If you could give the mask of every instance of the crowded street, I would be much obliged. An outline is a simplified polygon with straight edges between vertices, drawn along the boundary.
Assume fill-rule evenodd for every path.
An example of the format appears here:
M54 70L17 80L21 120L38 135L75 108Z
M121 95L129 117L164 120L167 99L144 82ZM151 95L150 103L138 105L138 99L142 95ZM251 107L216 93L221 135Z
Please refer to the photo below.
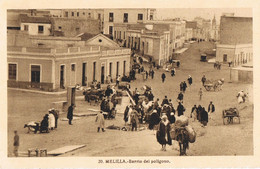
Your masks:
M171 76L171 71L167 70L163 67L158 68L152 67L154 74L153 78L149 75L145 79L143 74L136 72L135 76L136 80L131 80L129 92L133 93L136 88L141 93L144 86L149 86L153 95L153 101L159 99L158 103L161 104L166 95L171 102L176 111L175 118L177 115L177 108L179 103L180 83L185 81L187 87L183 92L183 98L181 102L185 109L184 114L196 133L196 141L189 144L186 156L207 156L230 155L253 155L253 83L231 82L231 69L228 64L222 64L221 69L215 69L213 63L205 62L200 61L202 53L215 49L215 42L196 42L190 44L185 51L174 58L180 62L180 66L175 68L175 75ZM26 154L29 148L45 148L49 151L65 146L72 145L87 145L77 150L59 156L80 156L84 157L93 156L177 156L180 154L178 141L173 140L171 145L166 144L166 151L160 151L161 147L156 138L156 128L150 130L147 123L137 124L137 131L131 131L132 127L124 121L124 112L126 106L131 105L131 101L121 102L116 108L116 113L113 118L104 120L104 131L97 132L96 114L100 113L101 101L96 104L91 104L86 101L83 95L83 90L76 91L74 115L84 113L88 115L80 116L72 120L72 125L69 125L67 119L67 111L61 112L58 121L58 127L48 133L38 133L28 132L24 125L31 121L40 121L43 117L53 105L52 103L66 100L66 93L50 95L46 94L27 92L19 90L8 89L8 141L8 156L13 156L12 142L14 129L18 131L20 138L19 156ZM215 111L209 114L207 125L202 123L192 115L192 107L201 105L207 111L211 101L215 107ZM240 123L234 117L234 122L230 124L223 124L223 110L234 107L238 109L240 116ZM223 79L220 90L207 90L202 84L202 78L204 75L207 80L213 80ZM243 103L238 103L237 95L242 89L248 96ZM145 60L141 65L145 71L149 72L152 64ZM109 129L108 126L118 126L120 129ZM188 77L192 77L192 83L189 84ZM101 88L106 88L107 85L101 84ZM133 65L133 55L131 58L131 65ZM162 80L163 72L166 79ZM117 85L114 90L119 90ZM116 83L110 83L111 87ZM132 96L124 95L127 98ZM124 126L126 130L121 130ZM119 85L124 82L120 81Z

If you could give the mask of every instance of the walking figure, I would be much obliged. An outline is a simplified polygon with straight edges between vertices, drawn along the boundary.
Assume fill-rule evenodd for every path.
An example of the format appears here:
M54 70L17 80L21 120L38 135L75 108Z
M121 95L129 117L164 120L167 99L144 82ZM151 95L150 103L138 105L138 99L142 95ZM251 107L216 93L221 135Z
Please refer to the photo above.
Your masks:
M204 85L205 81L206 83L206 78L204 74L201 80L204 87Z
M162 80L163 84L164 83L166 76L164 72L161 76Z

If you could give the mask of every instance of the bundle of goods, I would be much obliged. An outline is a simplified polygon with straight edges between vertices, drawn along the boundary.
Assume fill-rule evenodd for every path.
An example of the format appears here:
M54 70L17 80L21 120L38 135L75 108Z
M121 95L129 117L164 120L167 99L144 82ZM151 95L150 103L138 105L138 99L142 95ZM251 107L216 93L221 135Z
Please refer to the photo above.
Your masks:
M183 115L182 115L178 117L176 117L176 119L175 126L178 127L184 127L188 125L188 117L187 117Z
M187 132L189 137L189 141L190 143L194 143L196 139L196 133L192 126L189 125L188 121L188 117L187 117L183 115L179 117L176 117L176 119L175 126L173 126L171 127L171 131L170 133L172 138L174 139L176 136L176 131L181 129L185 129Z

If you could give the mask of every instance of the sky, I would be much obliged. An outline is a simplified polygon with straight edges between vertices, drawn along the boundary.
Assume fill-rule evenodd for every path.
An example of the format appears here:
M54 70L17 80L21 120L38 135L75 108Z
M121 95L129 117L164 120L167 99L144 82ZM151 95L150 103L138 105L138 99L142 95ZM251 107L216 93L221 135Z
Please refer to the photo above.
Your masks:
M180 18L188 20L192 20L196 17L199 16L206 19L213 19L214 15L216 16L217 23L219 23L220 17L222 14L223 13L235 13L235 16L241 16L248 17L252 17L252 9L250 8L162 8L164 9L161 8L157 9L156 8L157 15L157 19L176 18Z

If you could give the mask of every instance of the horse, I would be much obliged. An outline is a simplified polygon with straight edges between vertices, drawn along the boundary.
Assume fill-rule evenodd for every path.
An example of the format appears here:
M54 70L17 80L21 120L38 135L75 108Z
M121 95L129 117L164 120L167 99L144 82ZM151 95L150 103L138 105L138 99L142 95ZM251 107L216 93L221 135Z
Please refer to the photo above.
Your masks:
M176 128L176 135L175 139L178 141L180 149L180 156L185 155L187 155L186 152L187 149L189 149L189 138L187 130L183 127L179 128Z

